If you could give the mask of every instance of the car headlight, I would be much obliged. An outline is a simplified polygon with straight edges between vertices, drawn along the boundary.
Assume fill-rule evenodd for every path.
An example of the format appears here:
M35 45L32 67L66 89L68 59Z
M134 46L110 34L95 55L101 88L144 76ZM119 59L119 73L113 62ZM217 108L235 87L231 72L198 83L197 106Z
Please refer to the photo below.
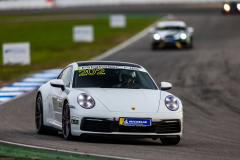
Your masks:
M179 107L179 103L176 97L175 97L171 95L170 95L166 97L165 100L165 104L168 109L172 111L176 111Z
M230 11L230 5L228 4L224 4L224 10L226 11Z
M85 93L80 93L82 94L78 95L77 100L80 106L86 109L90 109L94 107L95 103L94 99L89 95Z
M183 32L180 36L181 39L185 40L187 37L188 36L184 33Z
M237 9L240 10L240 3L237 4Z
M160 40L160 35L158 34L154 34L153 37L155 40Z

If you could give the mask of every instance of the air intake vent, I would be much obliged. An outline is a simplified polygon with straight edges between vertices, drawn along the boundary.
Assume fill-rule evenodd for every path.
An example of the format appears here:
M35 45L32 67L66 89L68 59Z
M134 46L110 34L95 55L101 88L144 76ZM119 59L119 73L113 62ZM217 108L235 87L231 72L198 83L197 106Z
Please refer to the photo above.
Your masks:
M157 128L157 133L179 133L181 130L181 124L179 120L166 120L159 122Z
M81 130L87 131L100 132L111 132L111 127L112 121L110 121L102 119L85 118L84 118L83 119L81 123Z

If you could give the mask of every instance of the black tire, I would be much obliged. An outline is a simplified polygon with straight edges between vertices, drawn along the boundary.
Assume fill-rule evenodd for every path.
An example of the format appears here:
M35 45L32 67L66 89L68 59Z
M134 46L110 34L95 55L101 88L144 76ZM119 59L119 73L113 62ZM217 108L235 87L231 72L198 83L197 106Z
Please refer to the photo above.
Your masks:
M41 94L38 94L37 99L36 97L35 112L35 122L36 130L38 134L44 134L45 132L45 131L43 123L43 111L42 102L42 98Z
M45 129L45 127L43 123L43 112L42 97L40 93L37 96L36 100L35 109L35 122L36 130L38 134L58 134L58 131L51 130Z
M160 138L161 141L163 145L176 145L180 142L181 138L179 137L177 138Z
M193 37L191 37L190 40L189 47L188 48L192 49L193 47Z
M151 47L152 50L154 50L158 48L158 44L152 44Z
M73 137L71 133L71 127L70 114L70 110L69 105L67 102L64 106L62 114L62 131L63 135L66 140L73 140Z

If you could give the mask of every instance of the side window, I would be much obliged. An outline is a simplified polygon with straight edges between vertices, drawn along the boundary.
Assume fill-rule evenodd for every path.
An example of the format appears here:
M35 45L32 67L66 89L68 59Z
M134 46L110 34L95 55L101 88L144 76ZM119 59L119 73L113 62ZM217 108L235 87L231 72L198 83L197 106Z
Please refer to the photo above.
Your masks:
M69 87L70 85L71 78L72 72L72 67L71 66L67 68L63 71L62 75L58 76L62 78L60 79L62 79L65 86L65 87Z

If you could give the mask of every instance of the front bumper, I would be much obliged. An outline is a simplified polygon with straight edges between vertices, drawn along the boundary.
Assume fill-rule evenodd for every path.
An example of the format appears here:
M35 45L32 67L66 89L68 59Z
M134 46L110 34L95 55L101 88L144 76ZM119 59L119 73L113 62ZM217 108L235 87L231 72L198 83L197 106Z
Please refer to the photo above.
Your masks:
M174 46L180 49L188 45L187 41L185 40L176 40L173 42L168 42L164 40L160 40L158 41L154 40L152 43L153 46L158 46L159 48L168 47Z
M71 109L71 117L78 117L78 124L71 124L71 131L74 136L97 136L116 137L120 137L143 138L163 138L170 137L174 138L182 136L183 124L183 116L182 112L162 113L130 113L108 112L101 112L93 111L91 114L90 111L81 112L80 110ZM152 118L152 126L148 127L124 126L120 126L118 120L119 122L119 117L123 117L146 118ZM165 121L175 121L174 124L166 124ZM171 127L175 128L171 131ZM167 128L165 127L170 126Z
M182 134L162 135L158 134L156 135L148 134L140 134L142 135L138 134L116 134L112 133L114 134L110 134L94 133L82 133L81 136L96 136L101 137L116 138L176 138L180 137L181 139Z

